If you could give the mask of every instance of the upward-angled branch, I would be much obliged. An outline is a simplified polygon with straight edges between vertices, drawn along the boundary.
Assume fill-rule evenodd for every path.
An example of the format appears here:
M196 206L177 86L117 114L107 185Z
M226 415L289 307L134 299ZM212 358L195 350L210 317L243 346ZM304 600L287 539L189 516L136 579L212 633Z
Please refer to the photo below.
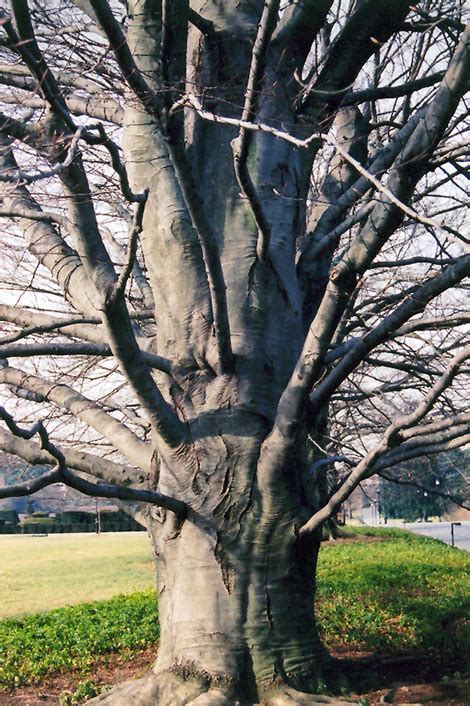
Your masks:
M115 271L102 239L98 226L92 198L88 182L81 159L77 158L60 176L66 194L71 230L77 250L93 288L97 307L101 312L103 322L111 348L140 403L147 412L153 426L162 439L171 446L179 446L185 435L185 427L163 397L144 361L137 343L131 320L124 299L115 295L118 284Z
M265 66L265 59L271 37L275 27L280 4L279 0L267 0L262 13L254 46L245 97L245 102L241 118L243 122L255 120L261 83ZM270 236L270 227L256 192L255 186L248 170L248 157L253 133L242 126L238 136L233 142L234 163L236 175L242 192L249 201L259 231L257 247L258 256L263 261L267 258Z
M328 239L336 224L344 219L344 214L367 193L371 186L371 180L362 174L334 203L329 206L321 216L313 232L308 233L302 242L298 258L297 269L298 275L301 282L308 280L309 274L315 267L316 259L325 246L325 239ZM390 141L377 155L373 161L368 167L367 174L377 177L391 166L412 134L423 115L425 110L419 110L401 129L397 131Z
M467 348L454 357L447 369L412 413L399 418L388 427L382 439L363 459L353 470L338 490L332 495L327 504L314 514L310 520L302 526L299 532L301 536L313 532L327 519L334 513L341 504L359 484L362 480L373 473L375 464L389 449L399 445L402 441L400 435L402 431L414 427L428 414L444 391L451 385L461 366L470 356L470 348Z
M160 119L162 105L160 99L148 84L135 62L121 28L112 11L107 0L89 0L101 28L107 37L114 52L118 64L127 83L146 110L156 118Z
M370 176L371 182L382 191L376 205L368 217L367 221L353 240L346 253L331 271L329 283L312 329L318 339L318 326L323 329L325 319L328 325L331 318L335 319L344 306L344 293L355 286L356 278L363 274L392 234L402 222L405 213L410 210L407 204L414 188L429 164L429 159L455 110L461 97L465 91L470 73L469 26L461 39L435 97L426 110L422 121L418 123L403 150L394 169L390 175L388 188L383 188L375 177ZM337 149L365 177L368 172L338 144Z
M170 151L186 206L197 233L202 252L209 288L218 363L218 373L223 374L229 374L233 368L233 358L227 302L225 280L222 268L218 244L196 190L190 166L183 150L175 143L170 147Z
M295 74L301 75L302 69L310 51L315 37L323 26L334 0L303 0L299 2L292 2L285 9L272 37L272 45L278 47L281 53L281 63L280 70L283 74L289 72L292 80Z
M134 184L150 189L148 203L144 217L141 241L150 281L155 292L161 290L162 278L168 257L180 271L186 285L168 292L176 307L170 306L167 323L172 327L171 341L191 341L191 347L184 355L185 359L207 360L208 367L224 374L232 370L232 353L226 296L226 289L217 240L200 198L186 149L182 142L181 124L171 110L156 127L154 118L139 106L130 104L127 108L127 126L124 133L125 155L132 173ZM133 51L138 68L150 79L155 92L161 91L162 83L161 72L152 64L151 57L161 55L161 17L158 4L144 7L139 3L140 10L131 13L128 30L128 40ZM163 49L171 54L166 58L171 63L172 48L166 43ZM170 21L178 21L170 11ZM161 259L162 252L166 252L165 261ZM160 319L158 309L155 318Z
M33 29L27 0L11 0L12 9L18 33L17 34L10 20L3 11L0 11L0 17L3 17L3 26L14 50L20 55L31 73L36 79L40 90L51 107L59 115L70 130L74 131L76 127L71 117L54 76L47 65L37 44Z
M102 409L100 405L65 384L57 384L26 373L10 366L0 367L0 382L33 392L43 401L49 401L67 410L73 415L84 422L113 444L116 449L141 468L146 470L150 469L152 451L148 445L142 441L127 427Z
M77 253L66 243L52 223L21 217L19 221L19 225L23 232L30 251L37 259L43 265L49 270L64 292L66 298L78 312L95 315L96 311L89 296L90 288L90 283ZM3 198L3 208L15 211L36 212L40 215L43 211L24 185L16 184L14 188L0 187L0 193ZM17 172L18 166L14 156L10 139L0 134L0 167L3 173Z
M330 279L323 299L306 340L302 354L289 384L281 399L278 413L280 421L275 424L273 432L279 432L288 440L296 426L293 419L300 423L302 405L322 366L322 359L326 352L330 337L334 331L348 299L349 292L354 289L357 277L363 273L391 235L402 222L403 212L396 203L391 203L387 194L383 194L369 216L366 224L353 240L344 257L331 270ZM412 190L425 169L430 156L452 115L466 87L470 69L469 43L470 25L465 32L433 101L427 109L423 119L416 127L400 156L399 163L390 176L390 191L402 201L410 198ZM465 257L456 267L465 275L468 261ZM349 160L353 159L345 150L339 148L342 155ZM358 171L363 170L357 160L353 160ZM451 267L447 272L457 272ZM404 307L410 306L410 301Z
M140 485L144 483L149 475L141 469L105 459L90 453L71 448L61 449L67 457L67 462L70 468L104 480L112 484L129 485ZM48 465L51 461L49 454L32 442L13 435L0 427L0 450L15 455L33 465Z
M348 20L329 48L320 72L310 81L304 92L303 101L299 103L299 112L306 114L315 122L327 125L351 88L361 69L376 50L378 44L385 43L399 28L409 11L412 4L411 0L364 0Z
M136 256L138 236L142 229L142 222L145 205L147 198L148 192L145 192L145 199L137 203L134 208L134 214L128 236L127 259L125 265L121 271L117 282L113 290L112 297L117 298L124 296L126 284L132 272Z
M411 295L380 323L361 338L317 387L311 397L312 402L316 408L322 407L341 383L368 355L375 348L390 337L414 316L422 312L430 301L470 275L470 254L459 259L455 264L448 267L441 273L429 279L414 291Z

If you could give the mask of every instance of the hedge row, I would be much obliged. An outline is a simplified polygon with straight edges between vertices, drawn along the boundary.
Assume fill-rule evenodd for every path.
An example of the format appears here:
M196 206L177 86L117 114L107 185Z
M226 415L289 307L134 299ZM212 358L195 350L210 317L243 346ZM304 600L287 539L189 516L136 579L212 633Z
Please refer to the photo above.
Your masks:
M53 523L39 523L20 525L0 525L0 534L28 534L77 533L91 533L96 532L96 523L87 524L81 523ZM101 526L101 532L115 532L144 531L144 527L140 525L128 522L130 523L107 523Z

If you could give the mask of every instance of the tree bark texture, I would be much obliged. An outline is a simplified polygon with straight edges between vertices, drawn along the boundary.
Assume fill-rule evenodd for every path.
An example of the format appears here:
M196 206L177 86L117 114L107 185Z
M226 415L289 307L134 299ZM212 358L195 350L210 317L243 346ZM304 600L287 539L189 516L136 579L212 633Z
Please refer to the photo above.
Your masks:
M192 458L188 460L184 498L192 508L183 524L172 514L159 509L153 510L149 528L156 557L160 640L153 681L155 691L148 701L139 696L141 685L133 693L146 704L217 703L206 699L219 698L221 703L271 703L270 698L290 688L306 695L320 693L326 684L338 687L338 675L333 678L330 659L319 641L314 618L315 572L319 543L316 537L301 542L298 537L303 489L292 473L288 485L262 493L255 478L260 443L265 431L254 414L219 413L217 423L228 428L196 442ZM161 462L158 488L174 492L174 471ZM119 692L114 692L98 703L121 704ZM122 697L125 704L130 692Z

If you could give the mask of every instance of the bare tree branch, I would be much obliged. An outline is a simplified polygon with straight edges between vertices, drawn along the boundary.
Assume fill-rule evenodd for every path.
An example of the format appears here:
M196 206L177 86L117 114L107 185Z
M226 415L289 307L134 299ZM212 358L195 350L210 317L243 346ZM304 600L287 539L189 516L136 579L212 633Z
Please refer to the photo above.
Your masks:
M346 95L342 103L343 106L356 104L379 99L394 98L405 96L423 88L432 86L441 81L444 76L444 71L439 71L417 79L408 81L402 85L370 88L357 91L353 91Z
M146 443L142 441L129 429L115 418L106 412L95 402L66 385L53 383L11 367L7 366L0 368L0 382L28 390L38 395L45 401L49 401L66 409L75 416L83 421L112 443L114 447L131 460L135 464L146 470L150 469L152 450Z
M259 85L262 80L265 63L265 58L269 43L276 24L280 0L267 0L264 5L252 54L252 58L245 96L245 102L241 118L242 122L253 121L256 117L259 89ZM270 228L256 193L256 189L249 173L247 162L251 143L252 132L241 126L238 136L232 143L235 171L242 192L249 201L259 232L257 248L257 255L263 262L267 258L270 238Z
M185 518L187 511L186 506L183 502L154 491L100 483L92 483L78 476L68 469L65 455L50 441L47 431L41 422L37 422L28 430L20 428L4 408L0 406L0 418L4 420L10 430L14 435L29 441L37 433L41 440L41 447L57 461L54 468L37 479L25 482L21 484L0 487L0 498L24 496L34 494L39 490L52 484L61 482L87 495L94 497L102 497L150 503L167 509L175 513L178 517Z
M114 52L116 59L125 79L129 86L146 110L159 119L161 114L162 105L157 95L150 87L139 70L129 49L126 38L123 33L119 24L115 18L109 5L107 0L89 0L101 28L107 37Z
M382 439L362 460L351 472L338 490L331 496L326 505L314 514L298 531L301 536L306 535L314 531L337 510L340 505L363 480L374 472L377 461L390 449L402 443L401 432L416 426L429 412L442 394L451 384L463 364L470 356L470 347L455 356L446 370L422 401L410 414L400 417L388 427Z
M67 456L67 462L70 468L104 480L113 484L120 484L124 486L132 484L143 484L147 478L147 474L140 469L105 459L90 453L71 448L62 449L63 454ZM29 441L19 438L0 428L0 450L15 455L33 465L49 465L51 461L50 455L37 445Z
M53 357L58 356L86 356L109 357L114 355L109 345L96 343L33 343L25 345L4 344L0 338L0 359L20 357L49 356ZM142 358L148 366L171 375L173 371L173 366L171 362L165 358L145 351L141 351Z
M414 291L412 295L401 304L379 324L357 341L351 349L316 388L311 397L311 402L316 406L322 406L333 392L346 377L367 357L370 352L400 329L409 319L423 311L428 303L440 294L461 281L470 274L470 255L461 258L455 264L448 267L444 272L429 279Z

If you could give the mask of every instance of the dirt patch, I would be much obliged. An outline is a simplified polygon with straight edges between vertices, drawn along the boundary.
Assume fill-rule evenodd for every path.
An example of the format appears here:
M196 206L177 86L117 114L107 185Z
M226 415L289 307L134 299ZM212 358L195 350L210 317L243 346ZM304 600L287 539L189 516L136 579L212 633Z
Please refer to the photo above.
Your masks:
M403 686L397 685L395 688L377 691L362 695L368 699L370 706L376 706L389 703L394 704L412 704L416 705L421 704L428 706L468 706L470 703L470 680L461 680L446 683L418 684Z

